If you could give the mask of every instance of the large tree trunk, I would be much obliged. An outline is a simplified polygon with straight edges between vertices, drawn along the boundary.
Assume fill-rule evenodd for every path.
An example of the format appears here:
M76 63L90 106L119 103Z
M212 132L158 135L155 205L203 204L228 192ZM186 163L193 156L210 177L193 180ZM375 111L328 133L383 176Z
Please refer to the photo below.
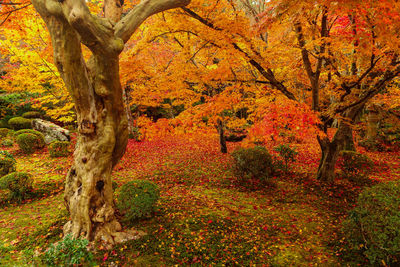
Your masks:
M78 139L74 154L74 161L66 179L65 194L64 198L66 206L72 218L64 227L64 234L71 234L75 237L83 237L89 240L97 240L109 245L135 238L134 233L123 232L120 224L115 218L113 202L113 193L111 179L111 171L125 153L128 137L128 125L123 102L123 94L119 78L119 56L130 37L145 19L153 14L169 9L187 5L191 0L150 0L142 1L137 5L120 21L122 2L118 0L107 0L105 4L105 12L108 18L100 18L91 14L84 0L65 0L61 1L47 0L33 0L34 6L45 22L49 31L52 41L55 64L74 102L77 115L78 131ZM87 46L92 53L91 59L85 61L81 49L81 44Z
M124 153L128 138L127 122L122 97L122 92L118 77L118 56L104 60L96 57L94 67L95 72L92 78L94 91L96 111L98 115L96 121L92 123L83 120L79 126L79 133L77 145L74 154L74 162L67 176L64 200L71 215L71 221L64 226L64 234L71 233L76 237L83 236L90 240L101 240L111 244L123 241L128 238L133 238L126 233L121 233L121 226L114 216L113 193L111 182L111 173L114 166L120 159ZM79 119L85 112L77 114ZM99 78L107 78L100 81Z

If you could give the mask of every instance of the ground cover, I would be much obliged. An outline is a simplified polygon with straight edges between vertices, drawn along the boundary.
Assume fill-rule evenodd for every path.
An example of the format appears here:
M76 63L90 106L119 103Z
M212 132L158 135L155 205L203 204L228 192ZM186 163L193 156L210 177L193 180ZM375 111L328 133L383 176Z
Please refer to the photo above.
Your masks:
M112 176L119 186L133 179L146 179L154 182L159 186L161 196L155 216L123 227L133 227L148 234L143 238L120 245L110 251L98 245L95 257L98 265L107 266L113 264L129 266L135 264L139 266L181 265L236 265L267 264L277 266L293 265L300 266L334 266L348 263L349 259L344 257L346 243L340 230L341 223L355 203L356 197L365 185L355 184L339 176L334 185L322 185L314 179L319 154L316 146L296 145L299 153L297 162L291 166L290 172L274 177L270 186L251 191L237 182L232 171L232 160L230 154L220 154L217 138L164 137L150 141L136 142L130 140L125 156L116 167ZM17 161L17 170L32 173L34 181L34 189L41 194L37 197L19 204L6 203L0 210L0 266L27 265L35 261L35 257L46 249L49 244L61 239L62 227L67 215L63 204L62 185L72 158L51 159L46 150L29 156L22 155L15 146L7 149L14 154ZM376 166L371 178L377 182L400 179L399 152L377 152L368 154ZM237 145L229 143L228 150L232 152Z

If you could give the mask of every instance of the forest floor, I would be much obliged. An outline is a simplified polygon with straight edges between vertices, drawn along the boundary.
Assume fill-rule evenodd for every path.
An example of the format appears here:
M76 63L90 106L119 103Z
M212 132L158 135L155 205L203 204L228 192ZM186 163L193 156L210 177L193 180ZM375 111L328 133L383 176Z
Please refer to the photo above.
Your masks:
M166 138L158 140L139 142L130 141L125 155L114 171L113 178L119 185L134 179L146 179L155 182L160 188L159 208L155 216L128 226L146 232L146 237L117 246L111 251L99 246L94 255L99 266L134 266L209 265L229 265L246 266L254 264L262 264L276 266L337 266L346 264L347 259L342 252L345 241L340 230L342 221L354 205L358 194L365 185L357 184L338 177L334 185L324 185L315 180L315 172L318 165L319 153L317 146L297 145L299 153L296 163L292 164L290 172L272 179L271 185L255 190L250 190L237 183L232 171L232 160L230 154L220 154L217 138ZM34 262L35 256L62 237L62 226L68 218L63 203L63 181L73 157L52 159L46 150L27 156L20 153L15 145L8 150L16 156L17 170L33 174L35 189L40 197L17 204L8 204L0 209L0 266L28 265ZM400 179L400 152L366 153L375 162L375 169L371 177L371 183ZM237 144L229 144L228 150L232 152Z

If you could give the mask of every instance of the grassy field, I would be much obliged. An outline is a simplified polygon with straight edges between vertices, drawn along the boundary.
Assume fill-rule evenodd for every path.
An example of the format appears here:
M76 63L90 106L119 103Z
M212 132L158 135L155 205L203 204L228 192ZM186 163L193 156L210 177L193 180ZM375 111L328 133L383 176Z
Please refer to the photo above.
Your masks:
M334 185L322 185L314 179L320 153L316 146L297 146L299 154L289 173L274 177L270 186L251 190L238 183L233 174L231 155L220 154L217 138L170 138L140 142L130 141L125 156L115 169L113 179L120 185L135 179L146 179L155 182L160 188L161 196L156 216L124 227L137 229L146 232L146 237L120 245L111 250L96 246L95 258L99 266L133 266L211 265L246 266L250 265L293 266L337 266L351 263L344 253L345 242L340 231L341 223L355 203L357 196L364 186L347 181L339 176ZM20 204L4 204L0 211L0 266L29 265L38 261L35 256L43 252L49 245L62 237L62 227L68 218L63 203L63 180L72 158L51 159L46 150L29 156L22 155L16 146L8 149L16 156L17 170L32 173L37 197ZM367 153L377 166L371 177L372 183L383 181L400 179L400 153L384 153ZM236 144L229 144L228 150L232 152Z

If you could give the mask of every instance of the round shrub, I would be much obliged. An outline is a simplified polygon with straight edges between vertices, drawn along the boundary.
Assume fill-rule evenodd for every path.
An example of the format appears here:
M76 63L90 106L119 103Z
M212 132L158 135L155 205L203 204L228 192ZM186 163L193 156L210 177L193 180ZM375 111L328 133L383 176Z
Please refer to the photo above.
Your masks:
M12 155L9 152L5 151L0 151L0 177L15 171L16 169L15 164L16 166L16 161Z
M24 133L17 136L16 141L22 151L28 154L32 153L36 150L44 147L44 140L43 138L33 134L29 133Z
M351 212L343 224L343 230L350 245L351 249L362 253L370 262L374 267L382 264L386 266L398 266L400 262L400 181L393 181L395 182L382 183L367 189L360 194L358 198L358 204Z
M12 128L13 130L30 129L32 128L31 121L32 120L21 117L14 117L9 120L8 123Z
M15 131L13 134L14 137L16 137L21 134L28 133L33 134L39 137L39 138L43 138L44 140L44 136L41 132L31 129L23 129L21 130Z
M69 151L68 150L70 143L71 142L65 141L55 141L51 143L48 148L51 157L65 157L69 155Z
M6 147L12 147L14 143L12 139L5 139L1 141L1 146Z
M353 151L342 151L338 160L340 169L343 173L345 177L351 180L358 177L362 178L366 178L370 173L374 165L372 160L367 156L357 152Z
M231 154L234 160L234 171L236 176L246 181L253 179L259 180L261 182L267 182L272 175L274 171L273 163L271 155L268 152L265 147L258 146L251 148L240 148L236 150Z
M117 200L116 205L118 209L124 216L124 220L131 222L143 218L150 216L154 212L156 207L156 203L159 197L159 191L157 185L149 181L143 180L134 180L136 181L131 181L123 185L117 193Z
M36 111L29 111L24 113L23 113L22 117L25 118L29 119L36 118L41 118L41 116L42 116L40 112Z
M10 190L12 199L17 199L21 200L25 198L26 194L32 190L32 184L31 175L27 174L28 173L17 172L13 172L11 173L6 175L0 178L0 189L6 189Z
M9 124L8 123L8 119L4 119L4 118L0 120L0 128L11 128Z
M1 139L7 136L8 135L10 130L7 128L0 128L0 139Z

